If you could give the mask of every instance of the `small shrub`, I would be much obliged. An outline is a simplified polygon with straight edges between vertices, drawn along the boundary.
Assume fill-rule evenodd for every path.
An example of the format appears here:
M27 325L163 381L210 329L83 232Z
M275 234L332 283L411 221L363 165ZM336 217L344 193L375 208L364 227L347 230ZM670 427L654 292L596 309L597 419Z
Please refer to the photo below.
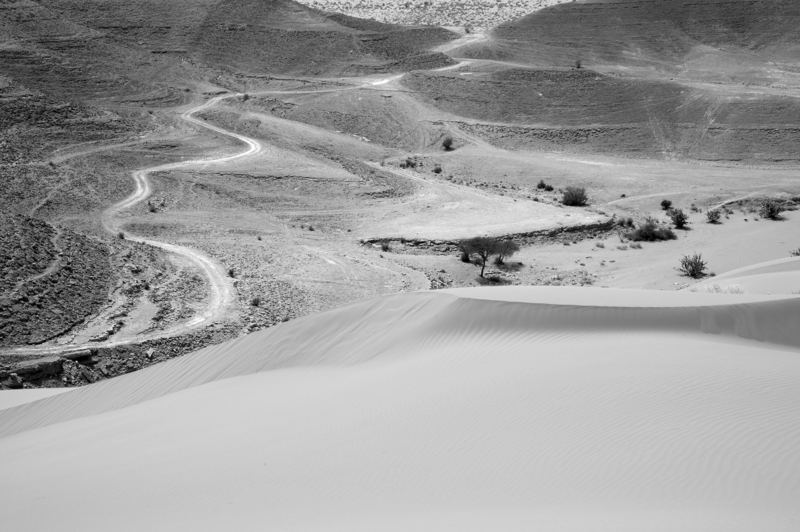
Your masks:
M774 220L778 220L783 209L781 204L773 199L768 199L763 201L759 209L759 215L763 218Z
M798 248L790 252L790 255L796 257L800 257L800 248Z
M253 297L250 302L250 305L254 307L259 307L261 303L261 301L260 297L256 297Z
M309 225L308 230L311 231L315 231L315 228L311 225Z
M433 173L437 174L441 174L442 172L442 168L440 164L435 164L434 168L433 169Z
M674 232L670 228L659 225L655 219L651 218L647 218L637 229L628 233L627 238L635 242L642 241L647 241L649 242L671 240L677 238Z
M588 199L585 188L581 187L567 187L564 191L562 197L562 204L569 206L586 206Z
M713 209L706 212L706 219L708 223L715 224L719 224L721 219L721 211L718 209Z
M387 252L391 251L391 247L389 242L387 241L383 241L385 242L381 242L381 249L383 252Z
M683 274L695 279L700 278L706 275L707 264L702 258L701 254L695 254L690 256L686 255L681 258L679 269Z
M672 222L677 229L683 229L687 226L688 222L688 218L686 214L680 209L671 209L668 213Z
M622 227L629 227L633 228L634 226L634 221L632 217L622 217L618 220L617 224Z
M400 168L404 168L402 169L408 168L415 169L418 165L417 161L414 159L409 157L400 163Z
M467 252L462 250L460 254L460 258L461 262L466 263L471 263L471 261L470 254Z
M235 278L235 270L233 267L229 267L227 271L228 276L231 278Z
M641 243L637 242L633 242L635 243L631 243L629 247L632 249L642 249L642 247Z
M244 95L243 93L242 100L243 102L247 102L248 101L250 97L249 94L245 93Z
M123 240L125 239L125 235L124 232L120 231L119 231L117 235L118 239Z
M442 146L445 151L449 151L453 150L453 138L450 136L446 136L442 141Z
M542 179L537 184L536 188L540 190L544 190L548 186L546 182Z
M602 242L598 242L595 244L597 248L603 249L605 248L605 244Z
M671 209L672 205L672 201L667 199L663 199L660 204L662 209L662 210L667 211Z

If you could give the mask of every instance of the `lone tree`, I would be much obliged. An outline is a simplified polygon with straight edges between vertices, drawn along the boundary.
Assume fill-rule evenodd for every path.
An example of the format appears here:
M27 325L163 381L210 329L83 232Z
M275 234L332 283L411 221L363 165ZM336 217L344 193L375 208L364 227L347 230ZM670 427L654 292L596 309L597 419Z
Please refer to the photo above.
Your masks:
M497 252L497 256L495 260L495 264L499 265L503 265L506 259L516 253L520 249L518 244L512 240L504 240L499 242L498 243Z
M499 251L501 243L495 238L487 237L476 237L474 238L462 241L459 247L462 251L468 255L477 255L480 259L480 267L481 265L480 277L484 276L485 267L488 260L491 256L497 254Z

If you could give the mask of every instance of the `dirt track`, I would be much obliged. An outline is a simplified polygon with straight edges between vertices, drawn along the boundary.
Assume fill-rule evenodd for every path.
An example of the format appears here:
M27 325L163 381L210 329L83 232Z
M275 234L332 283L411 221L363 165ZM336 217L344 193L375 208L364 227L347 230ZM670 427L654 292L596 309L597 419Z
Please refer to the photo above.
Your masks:
M105 342L94 342L90 344L64 345L56 347L36 347L15 349L7 354L25 355L79 350L90 346L94 348L109 347L180 335L192 331L221 317L234 300L234 289L222 266L198 250L122 232L123 220L119 219L121 214L151 197L152 189L149 174L200 165L224 163L256 154L263 148L258 141L223 129L198 119L194 115L205 110L226 98L241 96L235 93L216 97L181 114L181 119L224 136L231 137L247 146L246 150L232 155L171 163L134 171L132 174L136 187L131 195L107 209L103 214L102 225L110 234L123 233L127 239L162 249L167 252L184 258L193 264L206 278L208 287L208 302L206 308L189 320L158 331L138 335L134 338L128 338ZM98 149L113 149L119 146L106 146Z

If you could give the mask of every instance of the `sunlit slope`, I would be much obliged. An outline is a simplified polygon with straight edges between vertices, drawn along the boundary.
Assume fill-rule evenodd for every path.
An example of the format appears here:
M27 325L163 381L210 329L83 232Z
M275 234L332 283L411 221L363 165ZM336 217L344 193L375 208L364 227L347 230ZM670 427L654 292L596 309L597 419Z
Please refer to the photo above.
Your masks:
M0 488L11 511L4 522L15 528L49 529L66 520L82 530L194 529L369 530L529 530L792 530L799 517L796 501L800 494L800 338L794 326L800 315L800 298L583 289L513 288L408 294L369 301L284 325L113 380L0 412ZM82 504L88 492L102 512L87 512Z

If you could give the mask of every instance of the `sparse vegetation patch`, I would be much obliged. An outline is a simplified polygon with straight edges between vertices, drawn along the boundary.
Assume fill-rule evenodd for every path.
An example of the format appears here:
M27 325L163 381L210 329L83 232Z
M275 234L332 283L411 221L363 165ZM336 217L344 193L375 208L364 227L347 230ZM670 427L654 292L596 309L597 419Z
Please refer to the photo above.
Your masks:
M661 226L654 218L647 218L640 226L626 235L628 239L636 242L641 241L646 241L650 242L670 240L677 238L674 232L668 227Z

